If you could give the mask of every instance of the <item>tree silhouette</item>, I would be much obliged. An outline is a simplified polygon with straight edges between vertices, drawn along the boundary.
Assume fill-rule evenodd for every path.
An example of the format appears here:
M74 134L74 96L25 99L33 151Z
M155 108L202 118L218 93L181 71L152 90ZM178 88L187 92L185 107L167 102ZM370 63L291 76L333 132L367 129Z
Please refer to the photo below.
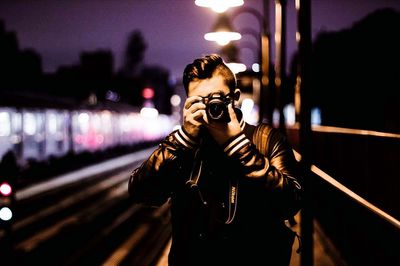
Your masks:
M344 127L394 132L400 132L400 124L398 118L400 114L400 96L398 86L400 82L400 68L395 66L400 63L400 39L400 13L392 9L387 8L374 11L348 29L336 32L321 32L313 45L312 60L313 67L312 78L312 105L321 108L323 124Z

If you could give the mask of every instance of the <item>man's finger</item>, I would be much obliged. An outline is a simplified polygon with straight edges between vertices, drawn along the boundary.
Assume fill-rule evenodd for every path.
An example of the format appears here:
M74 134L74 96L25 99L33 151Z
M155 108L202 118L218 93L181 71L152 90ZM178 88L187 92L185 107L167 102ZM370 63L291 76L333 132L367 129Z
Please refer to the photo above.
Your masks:
M190 118L188 122L190 122L192 125L197 126L197 127L202 125L202 123L193 118Z
M209 125L208 117L205 110L203 110L202 114L203 112L203 119L207 125L208 123Z
M203 99L199 96L192 96L186 99L184 108L187 109L189 109L193 104L202 100Z
M192 112L192 117L196 120L198 120L198 118L203 117L204 119L205 111L201 109L200 109L198 110L193 113Z
M237 120L236 114L233 108L232 104L231 102L228 106L228 109L229 115L231 119L231 121L233 121Z
M193 104L187 109L190 113L193 113L199 110L204 110L206 107L204 103L201 102L197 102Z

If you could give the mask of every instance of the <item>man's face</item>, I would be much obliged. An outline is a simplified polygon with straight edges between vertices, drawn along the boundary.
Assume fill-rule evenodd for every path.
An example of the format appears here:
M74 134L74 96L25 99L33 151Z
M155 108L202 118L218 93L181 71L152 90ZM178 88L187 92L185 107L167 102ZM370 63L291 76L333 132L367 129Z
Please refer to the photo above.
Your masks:
M195 96L208 97L214 94L220 94L221 96L225 96L229 94L230 91L228 86L226 85L222 76L220 75L214 75L211 77L212 78L193 81L189 83L188 92L188 97Z

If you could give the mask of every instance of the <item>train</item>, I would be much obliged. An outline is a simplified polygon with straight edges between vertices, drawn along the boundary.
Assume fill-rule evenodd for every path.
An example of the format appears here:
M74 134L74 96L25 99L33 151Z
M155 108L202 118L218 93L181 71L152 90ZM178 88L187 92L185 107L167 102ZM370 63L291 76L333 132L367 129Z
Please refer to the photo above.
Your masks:
M8 152L12 151L15 155L19 164L23 166L30 160L43 161L53 157L60 157L70 152L77 154L88 151L92 152L103 151L118 146L127 146L159 140L174 129L179 124L175 116L158 113L157 109L151 107L118 109L112 108L81 108L75 109L1 106L0 111L0 159Z

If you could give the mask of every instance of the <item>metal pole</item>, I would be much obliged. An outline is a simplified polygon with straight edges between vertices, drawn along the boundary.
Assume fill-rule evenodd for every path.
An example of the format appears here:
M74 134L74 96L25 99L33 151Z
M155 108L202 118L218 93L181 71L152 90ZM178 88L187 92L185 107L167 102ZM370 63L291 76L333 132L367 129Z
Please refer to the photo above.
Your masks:
M283 111L283 91L286 85L286 47L286 0L275 0L275 16L276 20L275 25L276 30L275 31L276 58L275 63L275 80L276 96L275 98L276 102L276 106L279 112L279 129L285 134L285 121Z
M263 122L265 114L265 109L269 107L264 105L269 102L264 100L270 92L270 81L269 77L270 71L269 72L270 60L270 42L269 19L269 1L265 0L263 3L263 23L262 27L260 48L261 52L260 56L261 56L260 60L261 68L261 88L259 98L259 122ZM267 122L271 123L272 115L270 118L269 112L267 112Z
M311 116L309 99L311 75L311 48L312 44L311 35L311 5L310 0L296 0L296 7L298 14L298 39L299 59L298 78L300 93L300 117L299 144L300 152L302 156L301 163L303 172L303 186L304 190L303 203L303 207L301 211L301 233L303 241L303 250L301 254L301 265L308 266L313 266L313 215L312 198L311 151L311 140L312 135L311 128Z
M266 108L269 108L268 103L268 94L270 94L269 70L270 58L270 50L269 21L269 0L264 0L263 5L263 15L257 10L253 8L249 7L243 7L232 13L232 18L235 18L236 16L245 12L253 14L257 19L259 23L260 29L260 41L259 62L261 65L261 73L258 75L260 80L259 104L259 122L263 122ZM272 114L270 118L269 112L267 112L266 117L268 122L271 122Z

